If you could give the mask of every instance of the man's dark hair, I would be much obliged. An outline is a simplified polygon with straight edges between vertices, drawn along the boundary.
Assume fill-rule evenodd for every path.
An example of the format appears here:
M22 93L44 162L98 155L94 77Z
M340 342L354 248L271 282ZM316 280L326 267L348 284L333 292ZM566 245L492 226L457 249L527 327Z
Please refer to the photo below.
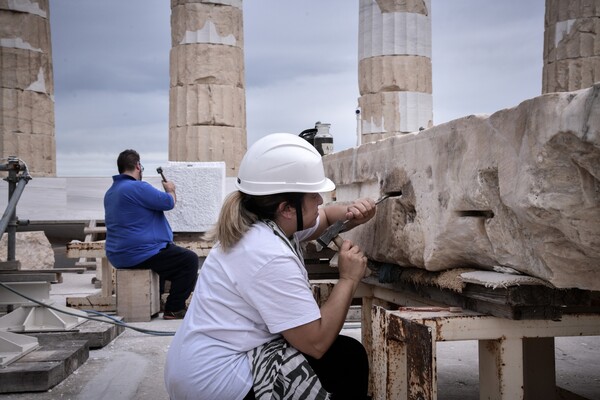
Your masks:
M140 161L140 157L136 150L128 149L120 153L117 160L117 164L119 175L127 171L131 171L135 169L137 165Z

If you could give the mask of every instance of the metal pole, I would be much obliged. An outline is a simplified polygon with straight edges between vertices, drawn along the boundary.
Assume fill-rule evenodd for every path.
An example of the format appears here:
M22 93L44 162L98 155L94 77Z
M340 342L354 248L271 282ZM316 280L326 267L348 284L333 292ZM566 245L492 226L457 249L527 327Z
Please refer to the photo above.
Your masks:
M14 191L10 197L9 202L0 222L0 240L10 222L13 222L16 231L16 206L22 193L27 183L26 179L21 178L17 184ZM15 221L11 220L14 216ZM10 227L9 229L9 235L10 233Z
M16 209L16 202L15 207L11 209L10 215L8 218L8 226L7 231L8 235L7 242L7 260L8 262L16 260L16 228L17 224ZM8 181L9 185L8 194L9 204L12 197L16 189L17 183L17 172L14 168L9 171ZM0 232L5 232L2 229Z
M9 175L5 180L9 182L9 188L8 192L9 200L5 211L0 221L0 240L8 227L7 254L7 262L12 262L16 261L16 230L19 222L16 213L16 207L22 193L27 183L31 178L28 173L26 164L21 162L17 157L12 156L8 158L8 163L0 166L0 170L4 171L8 171ZM18 172L22 172L19 177Z

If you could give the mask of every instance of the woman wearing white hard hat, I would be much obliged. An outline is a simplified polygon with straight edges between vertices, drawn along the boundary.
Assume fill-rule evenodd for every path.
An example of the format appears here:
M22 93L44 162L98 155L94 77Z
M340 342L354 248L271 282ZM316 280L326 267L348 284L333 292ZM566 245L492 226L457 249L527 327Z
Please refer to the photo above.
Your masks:
M276 133L262 138L249 148L240 165L235 191L226 198L214 231L216 242L203 264L189 309L170 346L165 367L165 384L171 399L241 400L254 399L367 399L368 363L364 347L354 339L339 335L356 289L366 270L366 258L357 246L346 240L339 252L339 279L327 301L319 308L312 294L300 246L301 241L316 239L331 223L349 218L348 229L370 220L375 215L375 202L371 199L356 200L351 206L331 205L320 207L324 200L319 193L333 191L335 184L325 176L320 154L305 140L289 133Z

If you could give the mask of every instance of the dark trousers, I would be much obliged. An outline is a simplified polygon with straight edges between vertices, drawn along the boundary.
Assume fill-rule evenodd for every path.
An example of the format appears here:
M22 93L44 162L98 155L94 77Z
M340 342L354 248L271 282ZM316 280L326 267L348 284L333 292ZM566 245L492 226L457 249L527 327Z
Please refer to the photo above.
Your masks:
M159 275L161 284L161 294L163 291L164 285L164 281L167 280L171 283L168 297L165 304L165 311L179 311L185 309L185 302L194 289L198 274L199 258L193 251L177 246L173 244L169 244L163 249L160 252L132 268L141 269L150 269Z
M339 335L330 348L319 360L305 354L305 357L317 375L324 389L333 394L332 400L367 400L369 367L367 354L362 344L358 341L350 337ZM255 397L252 389L243 400L254 400Z

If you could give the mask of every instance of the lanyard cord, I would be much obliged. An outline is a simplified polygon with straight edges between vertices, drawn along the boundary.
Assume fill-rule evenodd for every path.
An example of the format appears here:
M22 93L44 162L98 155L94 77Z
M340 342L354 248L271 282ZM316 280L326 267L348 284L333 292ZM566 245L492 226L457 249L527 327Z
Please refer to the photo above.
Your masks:
M272 229L274 234L283 240L292 251L298 258L304 267L304 261L301 249L297 240L295 237L292 241L284 234L279 226L275 222L271 220L266 219L261 221Z

